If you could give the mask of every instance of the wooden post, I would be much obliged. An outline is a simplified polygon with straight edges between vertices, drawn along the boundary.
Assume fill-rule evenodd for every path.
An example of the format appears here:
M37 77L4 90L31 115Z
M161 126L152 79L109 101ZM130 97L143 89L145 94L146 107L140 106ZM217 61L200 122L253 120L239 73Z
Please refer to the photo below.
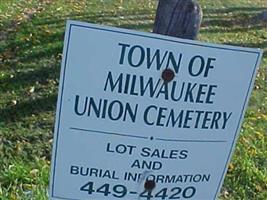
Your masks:
M159 0L153 31L155 33L187 39L196 39L199 31L202 18L202 13L201 8L197 2L193 0Z

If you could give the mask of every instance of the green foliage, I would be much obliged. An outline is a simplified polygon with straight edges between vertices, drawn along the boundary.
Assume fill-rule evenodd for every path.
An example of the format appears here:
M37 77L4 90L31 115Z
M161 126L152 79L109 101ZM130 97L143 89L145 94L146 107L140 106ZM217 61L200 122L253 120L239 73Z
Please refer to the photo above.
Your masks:
M151 31L155 15L156 0L92 0L88 1L82 0L78 1L70 0L0 0L0 7L0 199L7 200L34 199L42 200L47 198L52 137L56 101L65 23L66 19L73 19L143 31ZM203 41L250 47L257 47L265 50L263 61L258 73L254 89L242 128L235 153L231 162L221 194L221 199L248 200L254 199L261 200L267 200L267 89L267 23L258 20L257 15L267 7L263 0L200 0L204 15L204 19L200 33L199 40Z

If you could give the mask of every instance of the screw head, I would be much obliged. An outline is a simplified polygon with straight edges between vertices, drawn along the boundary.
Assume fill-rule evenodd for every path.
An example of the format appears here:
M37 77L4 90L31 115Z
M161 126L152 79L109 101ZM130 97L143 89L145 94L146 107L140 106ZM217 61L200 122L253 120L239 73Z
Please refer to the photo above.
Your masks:
M147 180L144 185L145 190L150 191L152 191L156 186L156 185L155 181L151 180Z
M163 71L161 76L164 81L164 82L168 82L172 81L175 76L174 71L171 69L167 69L163 70Z

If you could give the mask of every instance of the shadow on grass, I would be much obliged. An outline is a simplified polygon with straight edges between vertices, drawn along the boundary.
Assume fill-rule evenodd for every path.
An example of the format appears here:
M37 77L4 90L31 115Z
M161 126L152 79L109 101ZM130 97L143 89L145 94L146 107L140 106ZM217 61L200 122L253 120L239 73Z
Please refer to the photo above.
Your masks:
M261 20L260 20L258 16L260 12L267 9L267 6L266 8L262 7L230 7L232 8L218 9L204 9L204 15L203 21L201 27L205 28L206 29L200 31L205 33L228 32L240 32L250 30L256 30L261 29L267 27L267 24ZM206 16L205 14L206 12L207 14Z
M146 9L142 9L142 10L135 11L137 10L119 11L114 12L96 13L79 13L68 15L61 16L57 18L53 16L34 21L33 22L34 25L43 25L58 24L65 25L65 21L68 19L79 20L81 20L93 23L105 23L112 22L115 20L136 20L151 19L151 15L155 15L155 11Z
M0 79L0 92L6 92L18 87L23 88L34 85L37 82L41 84L46 84L47 82L47 80L56 79L58 78L59 72L60 71L59 67L42 67L32 71L20 72L16 74L16 76L12 78L10 77L2 79Z
M55 108L57 96L56 94L51 94L50 96L38 98L37 99L20 102L16 105L12 105L2 109L0 109L0 117L1 115L0 121L5 123L18 121L25 117L33 115L37 115L43 112L54 110L55 110Z
M226 8L210 9L203 9L204 14L205 13L214 14L223 14L236 12L241 13L239 12L243 13L245 12L246 13L252 13L259 12L265 10L267 10L267 7L228 7L230 8Z
M235 33L247 31L254 31L262 29L266 27L264 24L256 24L252 26L248 25L243 27L227 27L225 26L215 27L207 25L206 26L206 27L200 30L200 33L221 33L225 32L230 33Z
M143 30L146 29L152 29L153 24L151 21L151 15L154 13L149 10L141 10L137 12L133 10L126 12L121 11L115 13L111 12L100 14L96 13L96 14L83 13L70 15L61 16L57 18L53 17L41 18L36 17L29 23L21 24L22 33L24 31L26 36L22 35L18 36L27 38L33 28L39 33L33 35L37 38L28 38L28 41L22 40L15 40L17 34L15 33L4 46L0 46L0 49L6 51L8 50L14 54L13 57L16 57L16 61L24 62L43 59L41 58L45 57L49 57L53 55L56 55L62 52L64 33L65 23L67 19L80 20L100 24L112 25L123 28ZM45 26L49 28L45 31L41 30ZM46 31L50 31L50 33L46 33ZM60 45L55 45L57 43Z

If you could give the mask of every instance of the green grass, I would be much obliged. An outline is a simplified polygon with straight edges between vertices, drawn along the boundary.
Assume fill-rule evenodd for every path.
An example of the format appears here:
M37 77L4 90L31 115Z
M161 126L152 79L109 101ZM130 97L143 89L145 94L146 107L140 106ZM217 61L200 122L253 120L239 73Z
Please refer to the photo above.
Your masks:
M45 0L41 1L33 0L0 0L0 196L1 200L47 199L47 194L54 120L62 49L65 24L66 19L73 19L143 31L151 31L155 14L156 0L92 0L88 1L60 0ZM235 153L229 168L221 194L221 199L240 200L267 200L267 49L267 23L260 22L255 16L267 7L266 0L199 0L205 14L199 37L200 41L210 42L260 48L265 50L263 61L258 73L255 85Z

